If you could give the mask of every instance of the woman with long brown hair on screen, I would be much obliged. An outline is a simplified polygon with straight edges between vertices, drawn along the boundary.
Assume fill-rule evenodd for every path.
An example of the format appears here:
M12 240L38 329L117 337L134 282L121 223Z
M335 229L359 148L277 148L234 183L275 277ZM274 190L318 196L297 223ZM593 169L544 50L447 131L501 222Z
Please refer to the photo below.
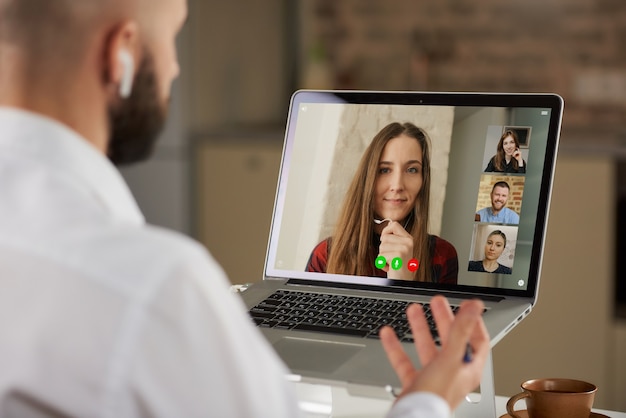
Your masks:
M522 157L518 136L514 130L506 130L502 135L498 143L496 153L490 160L484 172L524 173L526 172L526 164Z
M430 193L430 161L429 138L423 130L410 123L402 124L395 122L386 126L377 134L364 152L343 204L333 236L317 244L310 257L305 270L309 271L352 275L385 277L391 279L443 283L456 283L458 274L458 260L456 251L450 243L428 232L429 197ZM385 258L386 264L376 265L376 259L381 256ZM394 261L400 259L400 264Z

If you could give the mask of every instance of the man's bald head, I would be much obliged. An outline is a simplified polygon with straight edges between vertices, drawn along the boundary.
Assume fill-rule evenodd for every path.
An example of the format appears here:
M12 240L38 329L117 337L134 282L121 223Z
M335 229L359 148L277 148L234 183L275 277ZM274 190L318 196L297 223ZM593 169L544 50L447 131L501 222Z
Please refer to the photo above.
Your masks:
M0 48L19 54L27 78L38 77L41 71L63 70L63 63L74 62L82 55L99 28L106 23L118 19L131 18L139 0L0 0Z
M172 83L179 73L175 39L185 21L187 13L186 0L0 0L0 105L13 106L50 116L71 127L99 149L118 161L133 161L145 155L151 139L155 137L165 117ZM125 144L122 152L117 152L119 143Z

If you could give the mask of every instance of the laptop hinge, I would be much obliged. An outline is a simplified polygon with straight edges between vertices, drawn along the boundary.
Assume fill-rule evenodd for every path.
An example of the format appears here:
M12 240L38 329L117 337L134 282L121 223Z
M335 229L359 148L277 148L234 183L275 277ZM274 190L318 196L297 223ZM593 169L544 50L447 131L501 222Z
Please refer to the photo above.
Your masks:
M417 289L411 288L392 286L388 287L349 283L329 282L320 282L311 280L299 279L289 279L286 284L297 285L302 285L318 287L328 287L346 289L355 289L359 290L372 291L401 294L415 294ZM442 290L433 290L420 288L419 290L420 294L428 296L442 295L448 298L467 298L467 293ZM498 302L505 299L504 297L495 295L472 294L472 296L484 301L493 302Z

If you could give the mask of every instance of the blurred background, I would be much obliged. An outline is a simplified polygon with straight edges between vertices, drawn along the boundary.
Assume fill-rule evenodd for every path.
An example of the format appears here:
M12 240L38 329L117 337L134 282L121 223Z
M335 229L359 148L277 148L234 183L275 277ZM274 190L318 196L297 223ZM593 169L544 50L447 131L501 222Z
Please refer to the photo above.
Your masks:
M189 21L178 41L182 73L174 86L169 123L151 161L122 170L149 222L189 234L207 246L235 284L261 280L290 94L298 88L518 92L556 92L565 98L565 113L552 200L538 305L529 317L493 349L497 395L512 396L525 379L544 377L580 378L598 384L595 407L626 411L626 219L626 2L622 0L338 0L189 0Z

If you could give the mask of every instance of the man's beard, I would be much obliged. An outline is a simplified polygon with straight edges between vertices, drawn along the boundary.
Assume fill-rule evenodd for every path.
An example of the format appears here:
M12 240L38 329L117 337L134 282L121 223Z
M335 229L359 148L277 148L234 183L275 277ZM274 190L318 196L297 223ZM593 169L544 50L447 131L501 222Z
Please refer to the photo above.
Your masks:
M109 114L110 136L107 152L109 159L116 165L128 164L144 160L151 155L157 138L164 125L167 111L166 105L160 103L157 83L152 56L145 47L143 57L134 80L132 93L128 98L109 106Z
M505 203L495 202L497 203L493 203L492 208L493 206L493 209L498 211L504 208L505 207Z

